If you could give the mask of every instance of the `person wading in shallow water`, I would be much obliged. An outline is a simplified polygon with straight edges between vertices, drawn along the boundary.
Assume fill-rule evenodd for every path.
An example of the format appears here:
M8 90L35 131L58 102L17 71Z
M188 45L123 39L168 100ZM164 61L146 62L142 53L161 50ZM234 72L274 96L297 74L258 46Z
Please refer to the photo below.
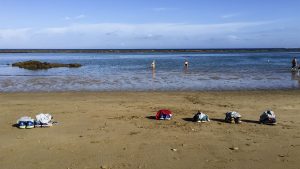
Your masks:
M185 68L187 68L189 64L189 63L186 59L184 63Z
M188 71L189 62L186 60L185 59L184 66L184 73L187 73Z
M152 69L155 69L156 65L155 66L155 61L154 59L151 65Z
M292 60L292 68L296 68L298 64L297 65L297 60L295 56Z

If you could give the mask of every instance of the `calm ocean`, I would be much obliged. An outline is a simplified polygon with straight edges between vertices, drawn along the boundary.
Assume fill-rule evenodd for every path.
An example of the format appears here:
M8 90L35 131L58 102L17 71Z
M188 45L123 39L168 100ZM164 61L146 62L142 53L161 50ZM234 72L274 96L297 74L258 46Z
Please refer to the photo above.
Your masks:
M63 53L31 54L22 54L16 53L0 54L0 92L51 91L160 91L211 90L241 90L264 89L300 89L300 75L290 71L292 57L295 56L300 59L300 53L277 52L279 53L211 53L207 54L201 53L178 53L168 54L164 53L146 54L109 54L89 53L81 54L75 53L67 54ZM83 65L81 68L55 68L47 70L42 70L34 71L22 69L8 65L18 61L36 60L49 62L70 63L79 63ZM151 66L152 60L156 60L156 70L152 71ZM184 60L188 60L190 65L188 69L184 69Z

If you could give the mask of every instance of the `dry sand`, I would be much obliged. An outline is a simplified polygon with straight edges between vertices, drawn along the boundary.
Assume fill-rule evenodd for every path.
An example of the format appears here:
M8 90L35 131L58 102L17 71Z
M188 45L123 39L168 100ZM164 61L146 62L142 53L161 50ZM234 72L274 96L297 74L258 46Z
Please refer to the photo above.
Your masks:
M164 169L169 168L188 169L197 168L260 169L279 169L300 168L300 91L246 91L224 92L104 92L94 93L90 92L66 93L0 93L0 169L86 169L109 168L159 168ZM17 119L25 114L34 117L39 112L51 113L59 124L50 128L20 129L13 126ZM279 123L275 126L262 125L257 123L260 113L271 107L276 113ZM244 123L240 124L228 124L223 122L225 112L230 110L239 111L243 116ZM163 108L171 109L174 113L174 118L170 121L157 121L152 119L156 111ZM205 111L213 121L203 124L190 122L190 119L197 110ZM236 146L236 150L230 150Z

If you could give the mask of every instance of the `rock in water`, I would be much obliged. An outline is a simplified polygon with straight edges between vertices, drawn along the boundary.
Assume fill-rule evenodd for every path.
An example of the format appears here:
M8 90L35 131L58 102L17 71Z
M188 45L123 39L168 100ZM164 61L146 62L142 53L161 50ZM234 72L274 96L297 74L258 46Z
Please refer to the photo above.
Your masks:
M43 62L31 60L29 61L13 63L12 65L13 67L17 67L26 69L33 70L46 69L62 67L77 68L82 66L81 64L75 63L68 64L54 63Z

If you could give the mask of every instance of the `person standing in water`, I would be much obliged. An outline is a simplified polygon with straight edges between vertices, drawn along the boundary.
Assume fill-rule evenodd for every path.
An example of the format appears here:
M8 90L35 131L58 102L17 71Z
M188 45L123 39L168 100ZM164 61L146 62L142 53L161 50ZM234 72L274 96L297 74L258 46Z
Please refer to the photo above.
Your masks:
M189 64L189 63L186 59L184 63L185 68L187 68Z
M186 59L184 62L184 73L188 73L188 69L189 63Z
M296 68L298 64L297 61L296 57L294 57L292 61L292 68Z
M155 64L155 60L153 60L151 65L152 69L155 69L156 65Z

